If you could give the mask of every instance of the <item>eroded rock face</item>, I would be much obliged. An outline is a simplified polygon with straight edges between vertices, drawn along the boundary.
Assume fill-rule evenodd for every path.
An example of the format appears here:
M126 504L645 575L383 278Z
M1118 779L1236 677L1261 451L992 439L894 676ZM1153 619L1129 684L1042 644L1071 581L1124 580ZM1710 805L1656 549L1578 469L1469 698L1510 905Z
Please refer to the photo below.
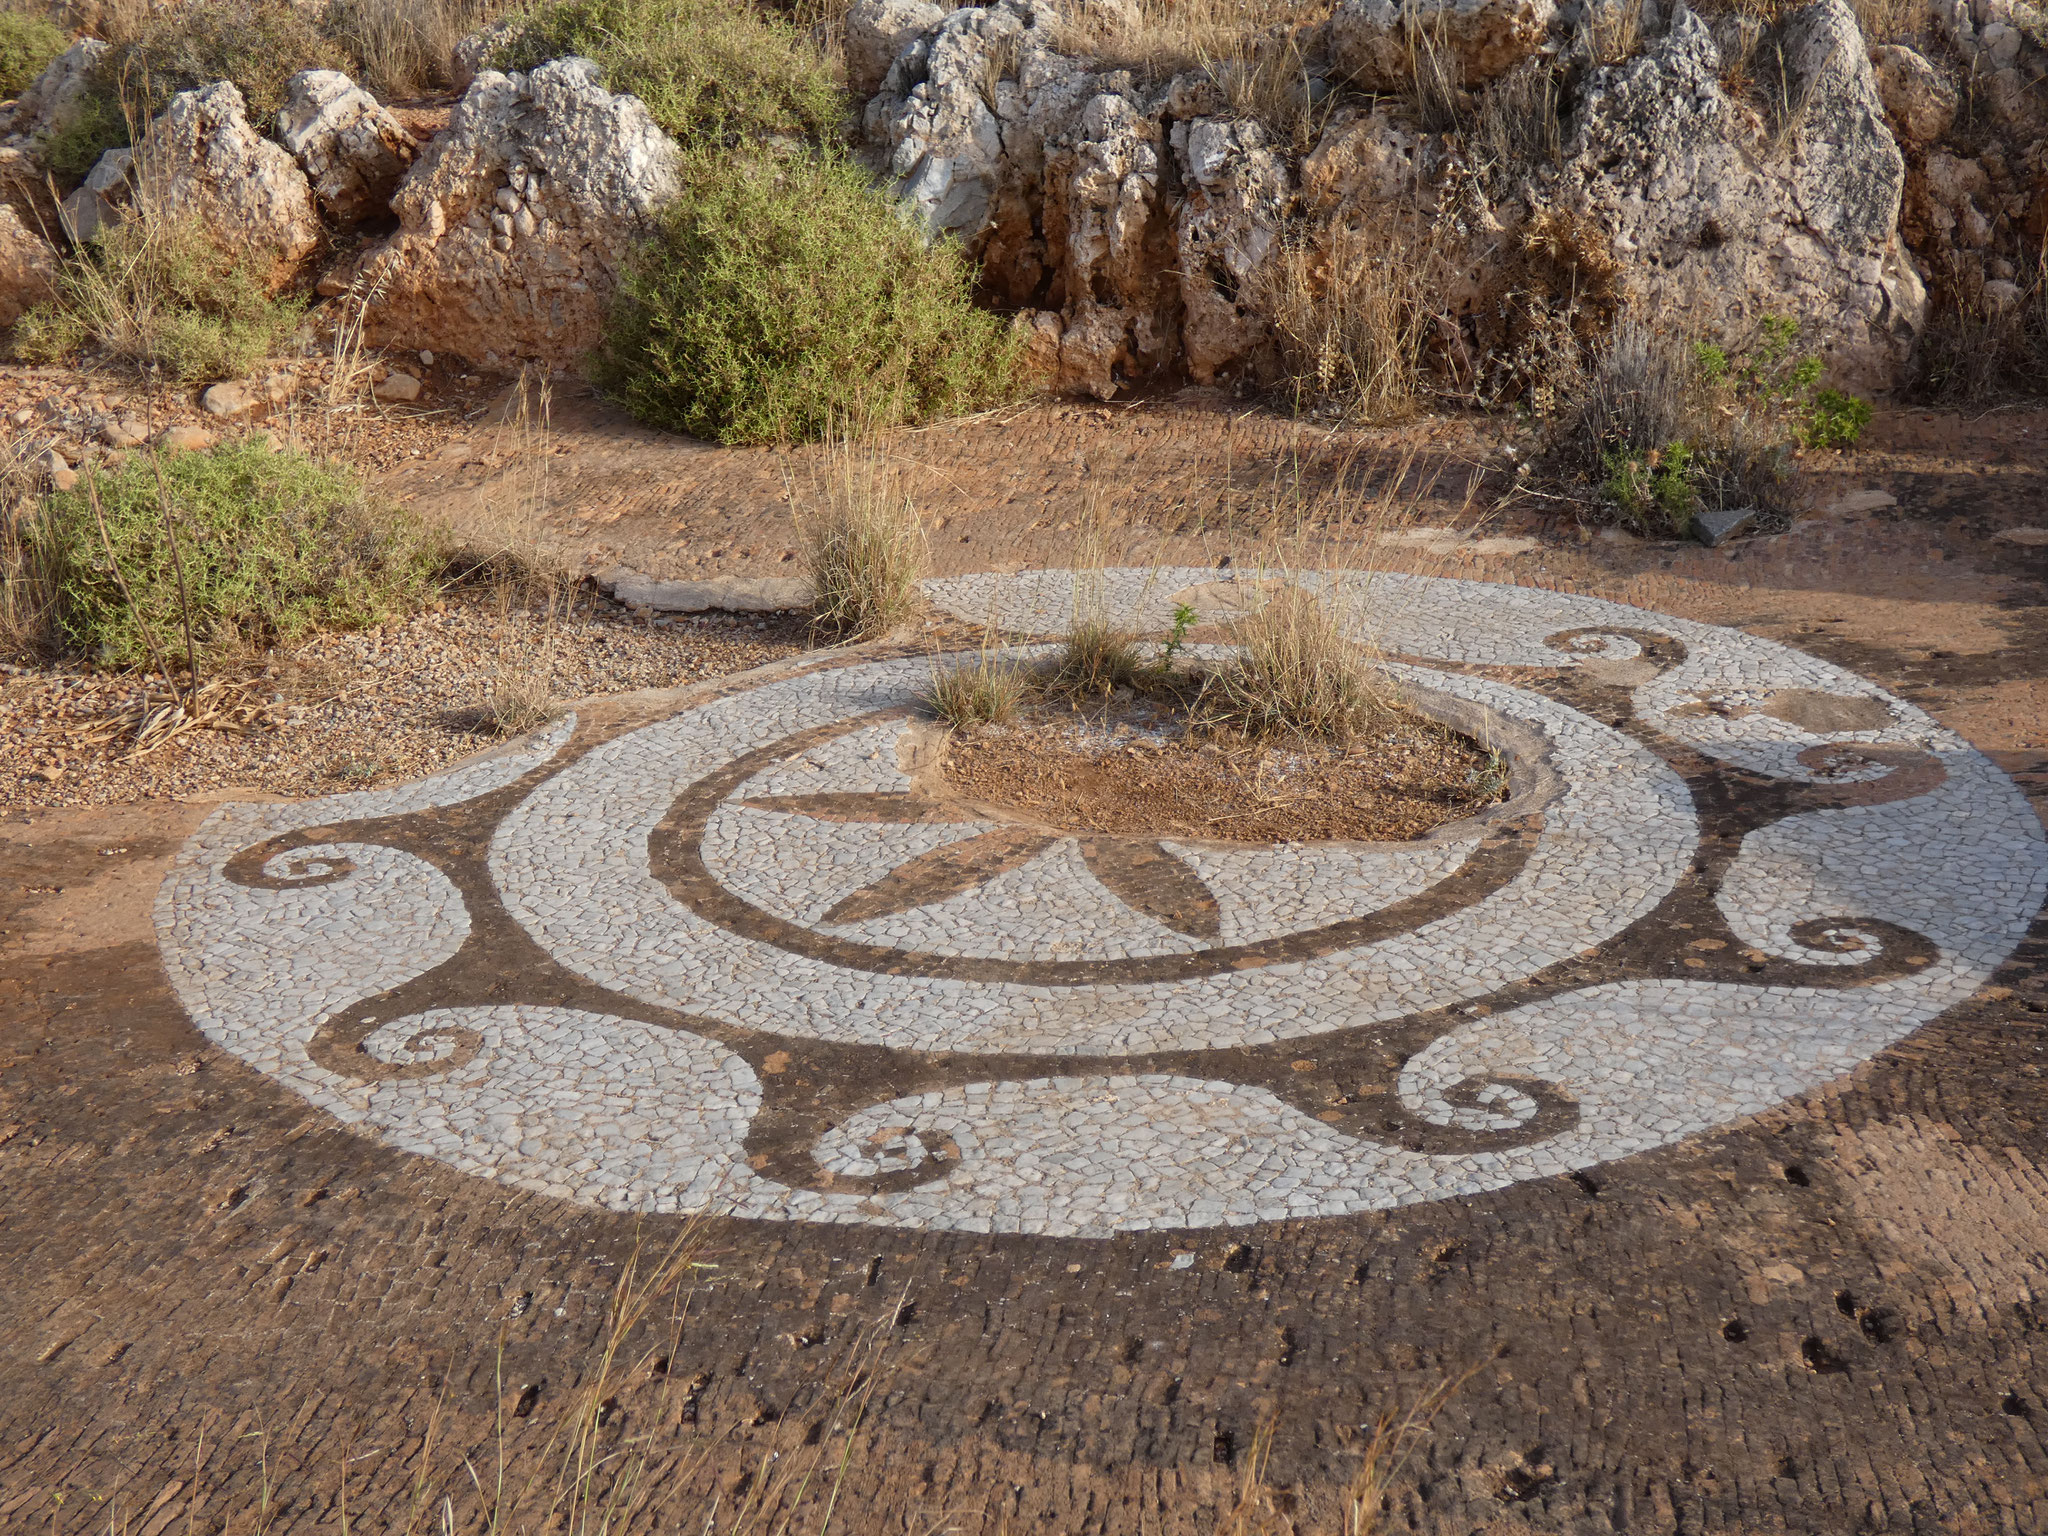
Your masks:
M312 188L289 152L259 135L246 119L244 99L233 84L221 82L178 94L149 127L137 157L145 193L164 213L198 218L227 247L270 257L275 275L282 276L318 246L322 232Z
M879 89L898 53L906 46L937 27L947 10L929 0L856 0L846 14L844 51L849 88L859 95L870 95Z
M1889 384L1924 317L1925 289L1895 239L1905 163L1882 120L1874 79L1846 0L1818 0L1785 23L1785 58L1802 111L1775 129L1720 89L1720 53L1702 20L1680 7L1666 34L1636 59L1592 72L1573 119L1561 192L1609 233L1638 301L1649 313L1739 344L1766 313L1800 321L1804 345L1821 349L1840 378L1868 388Z
M1325 38L1333 66L1365 91L1403 92L1412 86L1418 55L1438 68L1449 86L1477 86L1502 76L1542 47L1558 14L1551 0L1366 0L1343 0L1327 24Z
M448 127L424 150L391 199L401 230L364 261L360 280L375 297L367 321L370 340L485 360L533 360L552 366L575 367L600 340L603 314L621 263L675 188L677 150L636 98L605 91L593 61L572 58L550 62L529 74L479 73L454 111Z
M313 70L299 73L289 81L287 105L278 114L278 140L303 168L323 212L334 225L344 229L387 213L390 198L418 151L413 138L374 98L339 71Z
M1895 136L1905 147L1920 148L1936 143L1950 128L1959 108L1959 94L1920 52L1903 45L1888 45L1873 50L1872 63L1884 109Z
M94 38L80 38L50 64L16 101L10 131L17 135L51 135L68 126L86 92L92 73L107 53L109 44Z
M58 255L47 239L29 227L11 206L0 202L0 327L12 326L26 310L52 297L58 268Z
M1714 34L1681 4L1635 58L1585 69L1568 122L1564 163L1532 169L1518 190L1487 193L1471 174L1472 149L1455 134L1425 132L1393 106L1341 109L1302 156L1230 110L1219 87L1196 73L1151 88L1063 53L1076 28L1043 0L1001 0L946 12L916 35L866 23L870 46L897 45L864 121L904 200L929 226L955 234L982 264L984 286L1028 315L1030 358L1064 389L1103 396L1165 370L1206 382L1273 375L1275 262L1289 240L1316 246L1337 226L1371 230L1394 216L1456 228L1441 294L1466 328L1447 323L1443 345L1469 365L1495 340L1477 315L1514 283L1522 230L1545 208L1569 215L1609 243L1630 301L1740 346L1764 314L1789 315L1852 383L1889 383L1922 317L1926 295L1896 236L1905 169L1847 0L1820 0L1789 19L1777 34L1802 112L1781 126L1725 94ZM1423 27L1469 85L1497 78L1542 48L1570 43L1549 1L1462 0L1404 14L1381 0L1350 0L1325 34L1332 71L1390 85L1396 43L1405 72L1412 28ZM867 0L874 16L915 18L902 0Z

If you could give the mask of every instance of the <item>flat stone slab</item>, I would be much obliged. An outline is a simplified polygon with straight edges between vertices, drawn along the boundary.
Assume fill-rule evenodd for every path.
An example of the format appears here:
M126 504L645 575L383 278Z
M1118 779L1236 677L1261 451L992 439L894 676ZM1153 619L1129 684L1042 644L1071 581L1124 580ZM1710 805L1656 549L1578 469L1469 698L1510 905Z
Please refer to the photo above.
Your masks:
M1345 1216L1463 1198L1635 1158L1820 1090L1974 994L2022 941L2048 887L2042 825L2004 773L1917 707L1836 665L1742 632L1547 590L1402 575L1298 577L1390 656L1386 674L1422 708L1505 748L1516 774L1504 805L1412 844L1286 844L1046 835L931 796L914 775L918 696L943 658L853 652L752 677L614 729L567 718L515 749L412 785L293 804L221 806L179 853L155 909L164 969L195 1024L225 1050L361 1132L479 1178L607 1210L1085 1240ZM1057 638L1083 604L1070 571L932 581L937 607L1031 641ZM1280 577L1116 569L1088 578L1113 623L1159 634L1180 599L1226 614ZM1146 892L1144 870L1217 914L1199 934Z
M596 581L623 606L666 612L779 612L807 610L815 600L812 584L804 578L730 578L705 581L663 580L615 566L597 574Z

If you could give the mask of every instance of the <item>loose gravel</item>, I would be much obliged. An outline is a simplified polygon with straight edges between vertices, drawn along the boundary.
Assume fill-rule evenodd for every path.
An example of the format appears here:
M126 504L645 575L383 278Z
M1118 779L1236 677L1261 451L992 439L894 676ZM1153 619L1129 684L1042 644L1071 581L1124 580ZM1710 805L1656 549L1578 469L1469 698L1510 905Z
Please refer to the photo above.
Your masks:
M641 618L602 599L584 598L567 618L505 606L488 593L458 595L440 608L376 630L329 635L251 663L278 726L244 735L190 731L148 755L131 761L125 740L97 747L85 740L140 693L146 680L132 673L98 673L72 663L41 666L0 665L0 809L12 811L216 796L227 788L294 797L381 786L425 774L493 743L499 734L491 703L497 688L567 700L589 695L676 686L751 668L807 648L807 626L801 617L744 617L718 614Z

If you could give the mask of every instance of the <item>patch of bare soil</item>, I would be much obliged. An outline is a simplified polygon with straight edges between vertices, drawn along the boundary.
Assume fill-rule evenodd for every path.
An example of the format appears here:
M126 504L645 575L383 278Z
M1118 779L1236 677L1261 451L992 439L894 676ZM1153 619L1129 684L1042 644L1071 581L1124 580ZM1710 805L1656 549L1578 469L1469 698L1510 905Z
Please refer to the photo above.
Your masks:
M803 620L715 615L638 618L601 599L568 613L506 607L491 593L461 592L440 608L376 630L326 635L224 674L239 707L215 729L188 730L151 751L137 752L140 705L167 692L162 682L132 673L98 672L73 663L27 666L0 663L0 808L14 810L212 795L226 789L305 797L417 778L493 743L503 726L493 701L515 696L524 712L504 723L520 730L538 722L553 701L646 688L667 688L748 669L807 648Z
M1312 740L1255 741L1191 731L1181 710L1122 690L1110 701L1078 707L1040 703L1011 723L951 735L939 760L948 796L993 807L1011 817L1063 831L1269 843L1311 841L1409 841L1500 801L1507 786L1505 761L1462 734L1392 705L1346 747Z

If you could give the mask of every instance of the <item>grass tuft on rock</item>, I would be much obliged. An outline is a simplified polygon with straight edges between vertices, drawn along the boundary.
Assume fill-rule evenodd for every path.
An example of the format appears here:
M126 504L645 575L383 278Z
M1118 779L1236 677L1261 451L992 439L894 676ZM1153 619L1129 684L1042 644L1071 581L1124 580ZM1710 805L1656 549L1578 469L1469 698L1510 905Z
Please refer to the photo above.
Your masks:
M656 426L732 445L812 440L842 428L860 432L971 412L1012 396L1018 349L1002 319L972 304L973 267L950 241L930 239L870 185L868 173L848 159L828 154L775 160L746 156L699 160L690 171L690 190L670 207L658 231L623 273L597 369L601 382L637 417Z
M34 532L39 566L52 584L55 629L62 645L103 665L139 666L180 651L188 622L197 644L209 651L296 641L317 630L359 628L410 612L434 596L440 551L421 526L403 513L371 501L354 473L341 466L241 439L200 453L131 454L114 468L88 467L75 488L48 497Z

